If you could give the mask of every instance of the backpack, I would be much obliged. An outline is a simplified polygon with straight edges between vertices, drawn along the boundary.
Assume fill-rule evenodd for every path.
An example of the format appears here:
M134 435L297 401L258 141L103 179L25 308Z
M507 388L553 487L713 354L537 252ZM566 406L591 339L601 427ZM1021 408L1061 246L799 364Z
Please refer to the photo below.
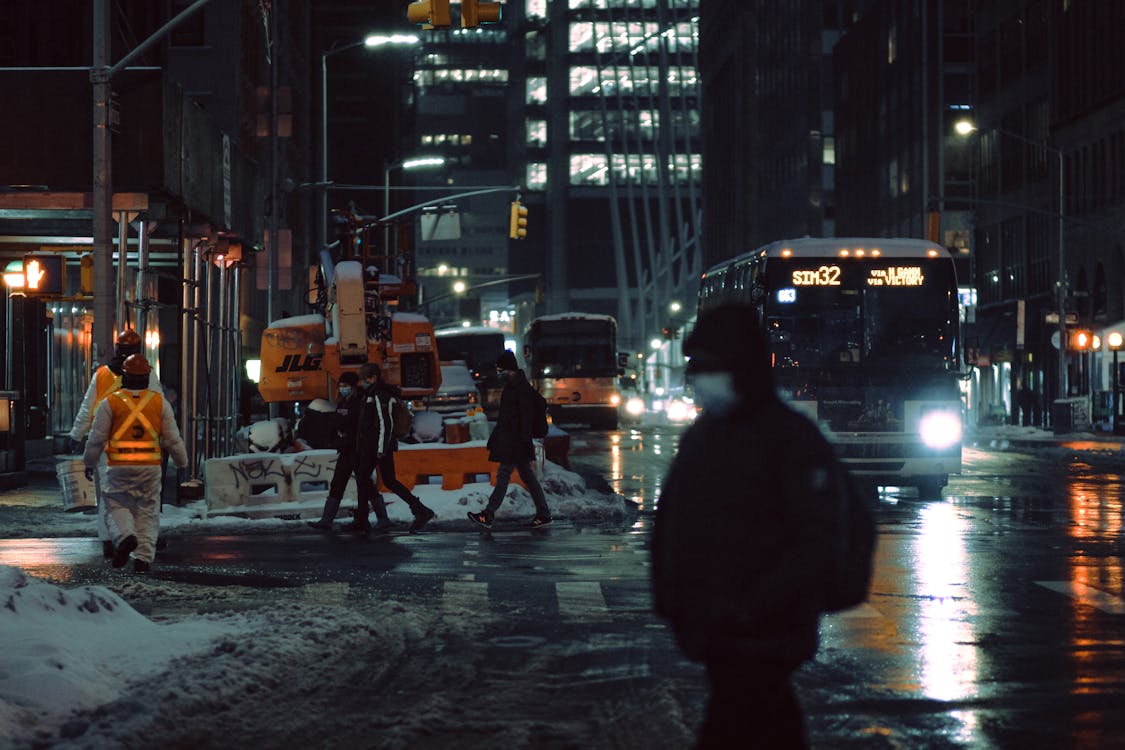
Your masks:
M533 403L532 415L531 434L533 438L543 438L548 434L547 403L543 396L537 390L531 389Z
M841 480L845 516L842 531L844 535L843 554L839 567L830 574L826 602L826 611L834 612L854 607L866 601L872 574L876 532L873 514L867 497L856 485L850 474L844 470Z
M403 400L399 398L393 398L391 404L392 432L395 438L404 438L410 435L412 430L413 416L409 408Z

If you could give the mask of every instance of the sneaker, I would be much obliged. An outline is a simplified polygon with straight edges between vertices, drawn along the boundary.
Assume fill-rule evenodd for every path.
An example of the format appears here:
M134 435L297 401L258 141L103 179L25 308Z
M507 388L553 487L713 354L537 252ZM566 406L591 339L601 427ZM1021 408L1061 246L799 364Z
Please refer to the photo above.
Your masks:
M333 523L330 521L319 520L317 521L306 521L307 525L312 528L323 531L333 531Z
M491 529L493 518L485 512L469 512L467 515L470 520L487 529Z
M151 569L151 563L137 559L133 560L133 573L148 573Z
M374 525L370 527L370 532L377 534L390 532L393 528L394 524L388 519L379 519Z
M110 560L114 558L115 554L115 548L113 542L109 540L103 540L102 543L103 558Z
M123 539L119 545L117 545L115 553L112 559L112 567L117 568L124 567L130 555L138 546L138 541L135 535L129 535Z
M423 506L415 516L413 521L409 529L410 533L416 533L422 530L436 515L432 509Z
M539 516L535 516L530 523L531 528L542 528L547 526L551 524L553 519L549 517L545 518Z

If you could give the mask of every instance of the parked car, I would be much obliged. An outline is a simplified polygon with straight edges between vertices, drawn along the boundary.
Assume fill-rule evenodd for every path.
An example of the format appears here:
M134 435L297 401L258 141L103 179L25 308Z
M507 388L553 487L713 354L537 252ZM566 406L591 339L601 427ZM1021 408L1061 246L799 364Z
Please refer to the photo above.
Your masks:
M451 416L465 416L469 408L479 406L480 399L476 384L466 363L460 359L441 363L441 371L442 383L436 394L423 400L421 408Z

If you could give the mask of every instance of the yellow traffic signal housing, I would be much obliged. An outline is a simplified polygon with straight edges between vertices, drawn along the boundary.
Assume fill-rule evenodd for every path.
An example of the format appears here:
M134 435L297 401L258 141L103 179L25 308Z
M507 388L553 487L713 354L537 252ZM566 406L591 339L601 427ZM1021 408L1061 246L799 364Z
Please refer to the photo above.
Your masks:
M510 211L510 226L509 237L512 239L525 239L527 232L527 221L528 209L519 201L512 201Z
M461 28L475 28L481 23L495 23L500 21L502 13L501 2L483 2L479 0L462 0L461 7Z
M421 25L426 29L443 28L449 28L451 24L450 0L424 0L417 2L411 2L407 10L408 22Z
M94 259L92 253L86 253L80 256L80 294L84 296L92 296L94 292Z

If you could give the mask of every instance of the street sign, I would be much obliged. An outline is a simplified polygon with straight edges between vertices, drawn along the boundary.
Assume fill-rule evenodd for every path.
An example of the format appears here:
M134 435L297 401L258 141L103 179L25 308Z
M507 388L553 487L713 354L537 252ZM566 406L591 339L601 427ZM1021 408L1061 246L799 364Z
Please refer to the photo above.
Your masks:
M1047 312L1044 316L1044 322L1048 324L1057 325L1059 320L1059 317L1057 311L1055 312ZM1078 314L1073 312L1067 312L1066 315L1065 321L1067 325L1078 325Z

